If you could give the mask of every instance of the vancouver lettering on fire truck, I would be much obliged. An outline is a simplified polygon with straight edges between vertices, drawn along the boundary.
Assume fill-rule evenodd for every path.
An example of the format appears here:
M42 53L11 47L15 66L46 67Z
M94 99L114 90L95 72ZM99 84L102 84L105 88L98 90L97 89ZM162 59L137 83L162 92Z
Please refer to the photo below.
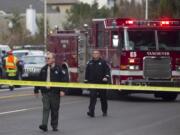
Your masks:
M120 84L129 85L141 85L164 86L177 86L180 78L180 19L171 19L141 20L126 18L112 18L108 19L93 19L91 25L87 27L83 30L77 31L56 31L55 33L51 33L48 38L48 50L56 53L57 63L62 64L63 66L69 74L69 78L71 82L83 82L84 78L85 67L88 60L93 49L97 49L101 52L103 57L108 63L111 68L111 83L116 85ZM153 92L156 97L160 97L165 100L175 100L177 96L177 93L173 93L170 88L169 93L161 92ZM120 91L126 94L134 92L141 92L139 91ZM142 91L145 93L150 93L146 91Z

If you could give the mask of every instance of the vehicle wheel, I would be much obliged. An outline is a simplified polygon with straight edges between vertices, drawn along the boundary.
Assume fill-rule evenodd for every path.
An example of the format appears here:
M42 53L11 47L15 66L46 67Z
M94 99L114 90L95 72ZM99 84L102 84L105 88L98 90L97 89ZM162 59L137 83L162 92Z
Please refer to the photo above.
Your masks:
M66 95L82 95L82 89L76 88L70 88L66 90L65 91Z
M163 93L161 96L161 98L165 101L175 101L178 95L177 93Z
M119 99L121 95L120 92L121 91L115 90L107 90L107 98L111 100Z

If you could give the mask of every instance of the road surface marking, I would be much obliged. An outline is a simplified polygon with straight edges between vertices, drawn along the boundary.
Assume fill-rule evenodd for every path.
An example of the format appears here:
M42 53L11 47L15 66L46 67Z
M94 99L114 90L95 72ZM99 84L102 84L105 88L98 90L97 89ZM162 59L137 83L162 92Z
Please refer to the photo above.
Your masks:
M18 90L16 91L20 90L23 90L28 89L29 90L35 88L33 87L23 87L19 88L15 88L14 91ZM0 92L5 92L10 91L9 88L4 88L6 89L0 89Z
M14 110L5 112L1 112L0 115L1 117L1 115L10 114L14 113L27 111L32 110L34 110L39 108L41 107L33 107L35 108L30 108L24 109Z
M9 111L4 112L0 112L0 116L7 115L7 114L11 114L20 112L24 112L32 110L34 110L42 108L42 107L39 106L39 107L26 108L20 109ZM60 105L68 105L77 103L84 102L84 100L78 100L76 101L71 102L67 103L69 102L63 103Z
M32 94L17 94L5 96L0 96L0 99L4 99L13 98L20 97L31 96L35 94L30 93Z

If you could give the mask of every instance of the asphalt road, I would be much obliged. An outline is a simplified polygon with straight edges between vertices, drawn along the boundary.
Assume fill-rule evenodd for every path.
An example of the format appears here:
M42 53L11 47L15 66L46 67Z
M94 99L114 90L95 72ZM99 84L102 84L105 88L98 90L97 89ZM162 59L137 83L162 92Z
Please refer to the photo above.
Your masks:
M107 117L103 117L100 109L100 105L99 100L96 107L96 118L89 118L86 114L89 102L89 98L84 96L66 96L62 98L61 102L61 106L59 124L59 131L54 133L49 125L49 131L45 133L39 130L38 127L41 122L41 110L42 108L41 97L35 98L32 93L32 88L22 88L16 90L12 92L5 89L0 89L0 135L41 135L45 134L60 135L180 135L180 98L175 102L164 102L160 100L154 99L152 95L136 94L130 97L125 97L118 100L109 100L109 111Z

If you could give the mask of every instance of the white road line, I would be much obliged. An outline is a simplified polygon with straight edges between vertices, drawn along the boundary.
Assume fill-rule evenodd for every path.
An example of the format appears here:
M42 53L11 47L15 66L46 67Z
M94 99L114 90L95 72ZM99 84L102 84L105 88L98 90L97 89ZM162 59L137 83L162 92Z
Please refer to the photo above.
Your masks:
M6 99L20 97L31 96L35 95L31 93L29 94L18 94L5 96L0 96L0 99Z
M4 112L0 112L0 116L7 115L7 114L11 114L15 113L28 111L33 110L34 110L42 108L43 107L34 107L32 108L27 108L15 110ZM84 99L80 100L79 100L67 103L63 103L60 105L67 105L77 103L84 102Z
M15 88L14 90L16 91L17 90L22 90L29 89L27 90L34 88L32 87L23 87L19 88ZM11 91L7 88L5 89L0 89L0 93L1 92Z
M42 107L36 107L32 108L22 109L10 111L5 112L1 112L0 115L1 116L2 115L14 113L27 111L32 110L34 110Z

